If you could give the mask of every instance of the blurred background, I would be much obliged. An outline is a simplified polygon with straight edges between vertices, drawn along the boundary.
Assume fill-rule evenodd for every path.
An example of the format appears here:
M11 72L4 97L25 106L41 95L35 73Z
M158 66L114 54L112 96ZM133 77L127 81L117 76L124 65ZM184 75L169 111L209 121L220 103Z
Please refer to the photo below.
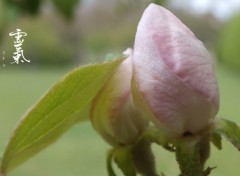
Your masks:
M8 138L21 117L32 104L54 83L70 70L82 64L100 62L104 60L106 53L120 53L133 45L137 25L145 8L152 2L158 3L172 11L175 15L183 21L207 47L212 55L216 64L216 70L219 83L221 103L219 116L235 121L240 125L240 0L140 0L48 0L0 0L0 152L4 149ZM39 176L46 175L69 176L82 175L86 176L101 175L107 175L105 167L105 155L110 146L104 143L88 122L74 127L57 142L9 174L11 176ZM212 154L207 166L218 166L213 172L212 176L223 176L228 175L235 176L240 175L240 153L225 141L221 152L212 147ZM157 159L157 168L168 176L178 175L179 171L173 154L163 151L161 147L153 146ZM16 31L16 29L20 29L26 33L22 47L26 59L30 60L30 63L9 64L13 61L14 45L14 37L10 37L8 33Z

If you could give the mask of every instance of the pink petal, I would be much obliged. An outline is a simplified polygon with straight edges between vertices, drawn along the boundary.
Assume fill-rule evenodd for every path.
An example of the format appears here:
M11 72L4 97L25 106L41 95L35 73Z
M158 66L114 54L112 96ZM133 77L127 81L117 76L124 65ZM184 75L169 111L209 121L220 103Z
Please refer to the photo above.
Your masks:
M193 133L197 133L206 128L218 111L219 101L218 88L215 76L211 57L205 47L185 25L170 12L164 8L155 4L151 4L145 11L139 24L136 35L133 58L133 64L134 78L139 90L146 101L149 107L155 115L154 121L160 126L173 133L181 134L187 131Z

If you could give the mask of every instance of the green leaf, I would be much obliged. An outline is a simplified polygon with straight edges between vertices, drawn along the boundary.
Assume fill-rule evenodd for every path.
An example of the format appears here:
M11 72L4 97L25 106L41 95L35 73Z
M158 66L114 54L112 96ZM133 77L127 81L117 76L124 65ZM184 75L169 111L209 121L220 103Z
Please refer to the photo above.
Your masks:
M5 173L9 171L23 162L55 141L69 128L78 121L87 119L84 115L92 99L114 72L118 66L123 60L123 58L106 63L97 65L92 65L81 67L71 72L53 86L24 117L15 130L10 139L3 155L0 172Z
M52 0L59 12L60 12L67 18L72 18L73 16L75 7L77 7L77 3L78 4L80 0L67 0L69 1L63 0Z
M229 141L240 151L240 130L239 126L235 123L231 121L223 119L216 119L214 125L214 127L213 132L223 136L224 137Z

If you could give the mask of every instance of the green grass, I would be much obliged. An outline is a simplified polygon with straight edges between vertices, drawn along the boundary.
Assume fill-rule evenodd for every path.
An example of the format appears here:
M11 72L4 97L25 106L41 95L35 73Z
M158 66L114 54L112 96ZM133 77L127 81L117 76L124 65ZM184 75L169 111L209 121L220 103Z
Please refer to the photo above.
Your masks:
M11 176L41 176L45 175L60 176L103 176L107 175L105 167L105 153L110 147L106 144L103 141L92 128L89 123L83 123L75 126L70 130L57 142L19 167L9 174ZM19 69L11 69L7 68L0 68L0 151L3 151L4 146L13 129L22 116L26 111L48 88L68 71L68 69ZM221 104L219 116L232 120L240 124L240 76L232 72L221 67L218 67L217 72L221 95ZM213 172L212 176L224 176L228 175L235 176L240 175L240 169L238 166L240 162L240 153L227 142L224 142L222 151L215 150L213 146L211 158L207 164L211 166L219 166ZM168 176L176 176L179 171L173 154L165 151L160 147L154 145L154 149L157 159L157 168L162 171Z

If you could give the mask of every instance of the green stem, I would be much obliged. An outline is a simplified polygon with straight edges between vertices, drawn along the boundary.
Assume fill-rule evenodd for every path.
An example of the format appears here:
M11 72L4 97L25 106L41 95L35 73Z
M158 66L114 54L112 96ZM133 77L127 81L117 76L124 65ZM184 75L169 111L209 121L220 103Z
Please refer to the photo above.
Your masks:
M210 135L208 134L204 136L201 140L198 145L199 145L200 160L201 164L203 167L204 168L205 163L209 157L210 155Z
M203 167L201 163L200 157L199 146L194 142L191 142L187 143L183 143L177 146L176 151L176 158L180 168L181 174L180 176L203 176Z
M208 134L207 134L200 140L188 139L190 140L187 139L179 144L177 145L176 152L176 158L180 168L181 172L181 176L204 176L209 175L212 169L213 168L207 168L204 172L204 165L209 156L210 150L210 138Z

